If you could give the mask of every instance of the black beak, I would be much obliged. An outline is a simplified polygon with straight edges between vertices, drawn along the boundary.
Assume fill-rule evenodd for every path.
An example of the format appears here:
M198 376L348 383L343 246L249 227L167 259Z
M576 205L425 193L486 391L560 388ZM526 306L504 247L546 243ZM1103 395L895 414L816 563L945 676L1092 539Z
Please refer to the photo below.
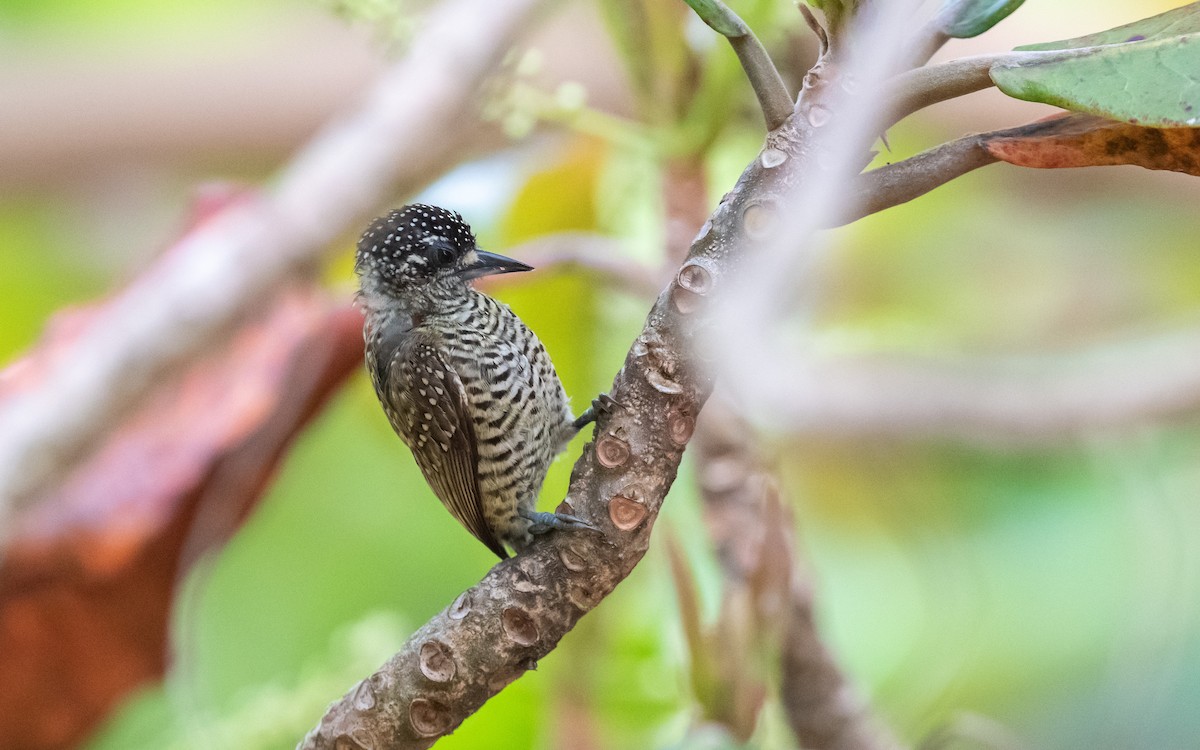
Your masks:
M511 258L498 254L480 250L475 250L476 258L475 262L458 271L458 275L466 281L488 275L530 271L533 267Z

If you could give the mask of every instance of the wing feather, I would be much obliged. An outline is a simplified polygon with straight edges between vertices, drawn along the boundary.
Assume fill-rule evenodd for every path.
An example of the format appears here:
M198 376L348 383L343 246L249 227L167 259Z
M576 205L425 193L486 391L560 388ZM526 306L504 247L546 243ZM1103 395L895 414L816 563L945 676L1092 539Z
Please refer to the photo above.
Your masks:
M388 372L387 386L394 408L393 425L412 451L417 464L436 495L455 518L478 539L502 559L509 556L486 522L479 483L477 443L464 386L457 373L431 344L415 340L408 346L398 347Z

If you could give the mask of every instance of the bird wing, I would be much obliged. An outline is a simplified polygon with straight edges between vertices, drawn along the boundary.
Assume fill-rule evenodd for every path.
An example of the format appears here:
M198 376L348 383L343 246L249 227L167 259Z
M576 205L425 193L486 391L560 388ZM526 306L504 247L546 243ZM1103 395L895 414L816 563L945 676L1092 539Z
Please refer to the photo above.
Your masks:
M432 345L421 340L398 349L387 383L394 408L395 427L408 444L421 471L437 496L454 517L471 533L503 560L509 555L486 523L478 476L478 459L476 438L464 387L457 373Z

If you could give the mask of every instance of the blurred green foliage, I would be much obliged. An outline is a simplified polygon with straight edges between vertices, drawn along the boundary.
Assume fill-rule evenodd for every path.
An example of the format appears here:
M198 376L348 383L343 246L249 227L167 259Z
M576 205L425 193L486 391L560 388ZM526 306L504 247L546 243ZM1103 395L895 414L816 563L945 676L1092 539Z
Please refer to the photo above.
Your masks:
M53 312L68 302L85 298L102 292L109 280L98 276L91 265L74 257L69 246L69 238L60 229L68 218L50 204L23 197L0 201L0 264L3 268L0 278L0 320L0 363L6 363L34 342Z
M1193 747L1200 732L1200 467L1200 429L1183 423L1086 436L1062 445L1013 450L924 442L776 441L827 636L849 671L902 736L913 741L965 711L991 716L1040 748ZM175 747L291 748L331 701L400 645L406 634L480 577L493 560L436 502L359 375L299 439L268 496L236 538L181 585L171 675L128 702L91 745L94 750ZM821 316L822 347L858 352L897 351L937 356L1054 351L1171 327L1193 326L1200 317L1200 261L1195 252L1196 185L1187 178L1124 168L1060 174L993 166L921 199L836 232L838 247ZM447 177L449 187L488 179L482 170L509 169L516 192L495 197L495 214L476 226L485 245L499 250L546 232L583 229L620 236L633 256L653 263L662 244L662 178L668 158L702 158L714 204L761 145L761 122L729 50L695 43L682 4L612 1L603 4L647 125L667 134L637 148L591 137L527 149L513 162L468 165ZM730 747L709 728L697 727L666 558L657 544L640 567L538 667L492 700L439 748L557 748ZM0 195L0 360L7 361L32 342L55 309L97 295L118 281L122 271L92 257L71 227L70 195ZM534 273L496 289L544 339L578 407L608 386L649 305L579 273ZM245 5L195 0L167 5L140 0L2 0L0 22L22 34L105 34L241 13ZM687 463L659 521L677 531L695 565L709 614L717 606L719 578L708 551ZM880 161L894 161L958 134L959 126L921 117L894 129ZM777 48L797 21L789 2L731 2L764 40ZM770 703L753 747L790 748L777 703ZM561 499L581 438L554 467L543 494L543 508ZM1040 39L1037 3L1006 20ZM1077 15L1126 4L1071 1ZM345 288L348 265L342 257L334 287Z

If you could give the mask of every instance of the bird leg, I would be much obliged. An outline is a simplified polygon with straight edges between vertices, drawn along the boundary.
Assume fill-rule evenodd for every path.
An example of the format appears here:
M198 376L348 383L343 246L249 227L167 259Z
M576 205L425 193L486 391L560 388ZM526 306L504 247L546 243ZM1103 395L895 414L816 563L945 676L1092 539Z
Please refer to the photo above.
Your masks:
M522 518L528 520L531 524L527 530L530 534L537 535L544 534L552 530L578 530L583 529L596 530L595 526L584 520L568 514L519 509L517 514Z
M606 393L600 393L592 402L591 406L587 409L571 424L576 432L589 424L594 423L599 416L606 416L612 413L615 408L626 408Z

